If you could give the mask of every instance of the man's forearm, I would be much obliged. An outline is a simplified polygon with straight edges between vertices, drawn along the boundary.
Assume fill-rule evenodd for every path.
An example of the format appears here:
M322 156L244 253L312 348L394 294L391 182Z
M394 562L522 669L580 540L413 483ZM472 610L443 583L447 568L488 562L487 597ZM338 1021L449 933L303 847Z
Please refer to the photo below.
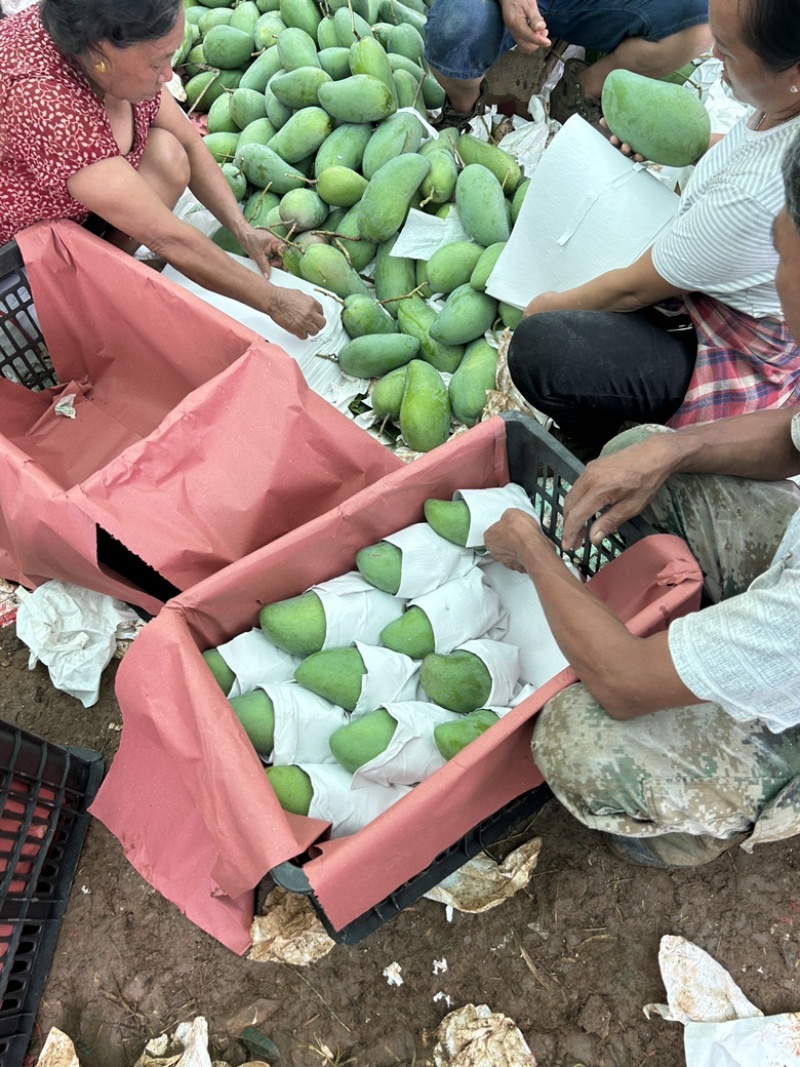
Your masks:
M670 473L722 474L765 480L778 480L800 474L800 454L792 442L791 425L793 415L800 412L800 407L796 406L791 408L758 412L720 420L697 427L685 428L671 435L663 435L663 446L673 453Z

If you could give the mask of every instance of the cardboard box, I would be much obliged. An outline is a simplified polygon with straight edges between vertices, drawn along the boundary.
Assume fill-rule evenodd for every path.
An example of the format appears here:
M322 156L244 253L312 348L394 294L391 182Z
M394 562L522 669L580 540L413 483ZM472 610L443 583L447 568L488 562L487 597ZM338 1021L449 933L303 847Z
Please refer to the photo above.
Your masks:
M262 604L297 595L313 584L352 570L357 550L423 518L423 502L429 497L450 497L456 489L503 485L509 481L508 432L523 433L532 420L510 415L485 422L348 499L335 509L212 576L171 602L139 635L119 667L117 693L124 721L121 747L91 812L118 837L136 870L200 926L238 953L248 950L256 884L275 866L300 856L317 903L334 929L343 929L419 872L474 825L543 781L529 751L534 716L551 696L576 678L567 668L367 827L348 837L326 840L328 824L282 811L253 748L200 653L254 626ZM659 534L639 541L599 570L591 587L636 633L644 635L666 627L670 619L698 607L701 575L684 542ZM516 449L526 489L537 479L536 450ZM559 505L554 499L552 524Z
M346 498L402 465L391 452L311 390L296 364L282 350L72 222L36 225L18 236L36 311L27 318L26 333L40 329L61 384L36 391L0 376L0 575L32 587L54 577L106 593L155 613L169 597L343 502ZM75 418L56 413L56 404L71 394ZM20 317L6 303L1 328Z

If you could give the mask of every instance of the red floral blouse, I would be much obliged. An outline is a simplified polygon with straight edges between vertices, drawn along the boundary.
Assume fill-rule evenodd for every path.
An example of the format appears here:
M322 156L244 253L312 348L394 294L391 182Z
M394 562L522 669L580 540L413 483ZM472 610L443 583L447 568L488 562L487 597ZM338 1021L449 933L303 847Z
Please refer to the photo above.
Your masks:
M38 221L68 218L83 224L91 212L70 196L66 185L68 178L82 168L100 160L121 155L102 103L83 73L58 52L42 25L36 5L0 22L0 245L10 241L19 230ZM159 110L159 97L133 105L134 135L132 150L124 157L137 168L146 146L148 130Z

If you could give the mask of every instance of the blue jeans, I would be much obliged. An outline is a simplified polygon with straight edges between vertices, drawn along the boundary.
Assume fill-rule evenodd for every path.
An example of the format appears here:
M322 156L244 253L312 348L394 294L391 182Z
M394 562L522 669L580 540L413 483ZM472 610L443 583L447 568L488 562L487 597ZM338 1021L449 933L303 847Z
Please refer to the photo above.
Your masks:
M708 20L708 0L552 0L539 0L538 7L546 22L551 39L560 38L585 48L609 53L628 37L656 41ZM430 10L426 30L426 58L433 68L448 77L464 80L480 78L498 58L516 44L504 25L499 0L435 0Z

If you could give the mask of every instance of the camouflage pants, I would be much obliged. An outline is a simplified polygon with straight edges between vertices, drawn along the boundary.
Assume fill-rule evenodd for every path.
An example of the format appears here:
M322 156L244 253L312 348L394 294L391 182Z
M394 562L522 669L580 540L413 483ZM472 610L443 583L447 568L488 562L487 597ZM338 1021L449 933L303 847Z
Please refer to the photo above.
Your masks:
M585 825L617 835L659 839L648 843L651 851L667 863L690 864L708 861L735 842L749 850L757 843L782 839L800 832L800 726L775 735L761 721L739 722L714 703L672 708L626 722L613 720L579 683L551 699L539 715L533 739L533 755L557 798ZM792 483L767 483L723 476L679 475L668 480L644 515L657 529L684 537L704 571L707 593L714 600L740 593L768 566L790 520L800 504L800 493ZM622 434L608 445L606 451L621 449L656 429L640 427Z

